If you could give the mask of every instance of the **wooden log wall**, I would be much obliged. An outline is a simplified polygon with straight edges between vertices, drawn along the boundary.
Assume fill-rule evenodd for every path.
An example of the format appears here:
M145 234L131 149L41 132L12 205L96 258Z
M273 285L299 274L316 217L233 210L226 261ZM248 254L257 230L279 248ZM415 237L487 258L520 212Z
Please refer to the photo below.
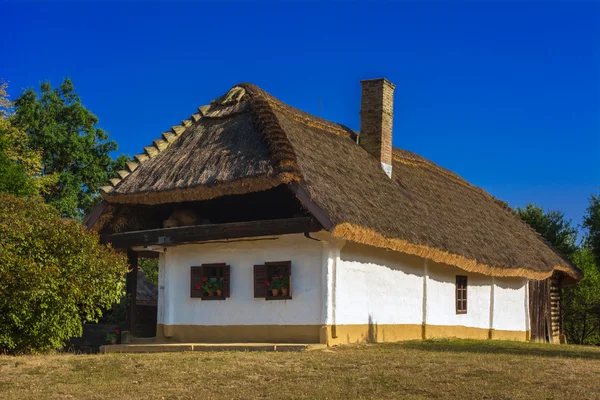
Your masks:
M549 280L549 295L550 303L551 337L549 341L552 343L561 343L562 327L562 316L560 302L561 292L560 279L555 273Z
M550 278L538 281L533 280L529 282L529 296L531 336L532 341L540 342L561 343L562 331L562 317L560 303L561 290L560 283L560 277L556 274Z

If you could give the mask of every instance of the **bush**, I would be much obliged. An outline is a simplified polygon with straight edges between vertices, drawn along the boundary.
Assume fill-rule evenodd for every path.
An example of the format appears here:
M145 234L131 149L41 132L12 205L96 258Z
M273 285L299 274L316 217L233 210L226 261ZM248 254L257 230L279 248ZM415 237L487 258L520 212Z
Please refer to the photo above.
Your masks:
M77 221L61 219L55 209L36 198L19 198L0 193L0 351L12 353L33 351L34 352L61 348L67 340L82 333L82 322L95 321L102 315L102 310L109 307L123 296L124 278L128 268L125 256L99 243L97 234L87 230Z

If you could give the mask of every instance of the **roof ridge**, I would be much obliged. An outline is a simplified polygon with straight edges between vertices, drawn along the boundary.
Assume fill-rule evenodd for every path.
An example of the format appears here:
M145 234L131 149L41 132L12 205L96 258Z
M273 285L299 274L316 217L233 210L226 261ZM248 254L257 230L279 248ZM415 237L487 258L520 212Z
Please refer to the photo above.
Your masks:
M306 124L307 126L323 130L327 132L349 137L355 137L356 133L342 124L331 121L311 114L296 107L294 107L286 103L255 85L250 83L243 83L239 85L251 89L254 96L263 96L270 105L278 111L284 112L293 119L298 122Z
M276 163L275 165L279 173L289 174L287 181L302 181L302 175L298 167L296 154L290 141L282 127L265 92L253 84L243 83L234 87L243 87L251 97L252 105L251 107L253 116L258 128L270 150L272 157Z

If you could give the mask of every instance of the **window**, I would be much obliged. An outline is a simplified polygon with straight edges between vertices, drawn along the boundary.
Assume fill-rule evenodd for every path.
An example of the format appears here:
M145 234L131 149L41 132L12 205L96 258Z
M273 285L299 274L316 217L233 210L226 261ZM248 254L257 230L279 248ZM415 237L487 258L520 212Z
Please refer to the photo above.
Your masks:
M291 261L280 261L276 262L267 262L262 265L254 265L254 298L264 298L267 300L283 300L292 299L292 288Z
M203 300L224 300L230 296L230 266L223 263L215 264L203 264L200 266L191 266L191 292L190 297L195 298L199 298Z
M456 276L456 314L467 314L467 276Z

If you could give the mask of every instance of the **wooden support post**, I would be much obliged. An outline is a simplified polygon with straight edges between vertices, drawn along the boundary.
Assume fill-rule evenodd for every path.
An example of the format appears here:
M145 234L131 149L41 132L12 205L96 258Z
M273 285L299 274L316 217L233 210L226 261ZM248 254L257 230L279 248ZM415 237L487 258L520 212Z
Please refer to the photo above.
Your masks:
M130 271L127 275L126 280L126 291L129 301L129 305L127 309L127 325L128 329L133 336L135 333L136 313L137 281L138 259L138 253L129 248L127 251L128 263L130 267Z

